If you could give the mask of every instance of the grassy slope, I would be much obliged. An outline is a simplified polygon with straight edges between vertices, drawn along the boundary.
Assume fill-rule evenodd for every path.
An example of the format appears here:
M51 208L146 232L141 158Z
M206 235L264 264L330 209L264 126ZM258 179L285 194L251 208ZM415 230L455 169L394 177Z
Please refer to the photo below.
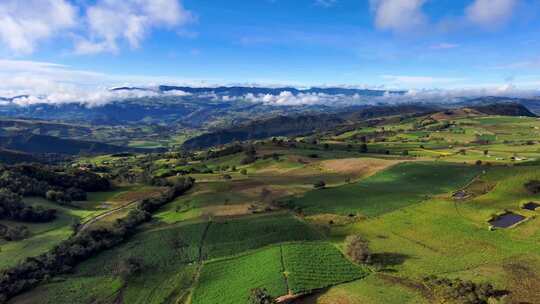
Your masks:
M41 206L58 210L57 217L54 221L47 223L17 223L10 221L1 220L0 223L6 225L24 225L28 227L31 232L31 236L24 240L13 242L4 242L0 241L0 269L15 265L27 257L36 256L48 251L61 241L67 239L72 233L71 225L76 221L80 221L96 215L107 210L98 207L103 201L112 200L117 196L127 191L132 188L121 188L116 191L89 193L87 201L75 203L78 208L73 207L61 206L41 198L25 198L25 202L35 206Z
M470 181L470 180L482 170L476 167L445 163L421 163L416 162L399 164L389 169L379 173L358 183L320 190L313 190L301 198L293 201L294 205L301 207L306 214L327 213L332 213L344 215L359 213L369 217L376 216L419 202L430 196L450 191L456 189Z
M508 288L514 292L514 300L534 303L539 300L538 295L534 296L535 290L540 287L540 277L531 274L540 273L540 220L535 213L519 210L520 202L540 198L526 193L522 185L528 178L540 178L537 168L520 169L516 175L515 168L495 168L481 178L497 182L496 187L489 193L465 202L457 202L444 198L434 199L361 222L347 228L334 230L335 236L360 233L369 239L373 249L383 262L383 267L390 270L408 282L418 282L422 277L432 274L481 281L490 281L495 283L501 288ZM512 229L488 231L487 216L504 209L510 209L528 216L529 220ZM360 291L355 292L344 286L335 288L328 294L342 294L344 289L349 290L352 298L361 297ZM406 288L407 284L399 284L394 282L389 284ZM529 288L524 288L523 280L528 280ZM419 289L408 290L418 293ZM518 275L529 272L529 275ZM322 300L315 303L326 303Z
M197 268L193 263L199 259L199 248L206 223L192 223L179 225L165 229L151 230L137 235L126 244L104 252L80 265L74 275L67 275L64 280L54 283L43 285L34 292L24 295L19 300L34 304L39 296L40 303L92 303L96 301L112 303L121 298L126 303L164 303L170 298L180 297L190 289ZM119 265L128 258L134 258L140 261L143 265L141 273L128 277L127 281L123 281L118 273Z

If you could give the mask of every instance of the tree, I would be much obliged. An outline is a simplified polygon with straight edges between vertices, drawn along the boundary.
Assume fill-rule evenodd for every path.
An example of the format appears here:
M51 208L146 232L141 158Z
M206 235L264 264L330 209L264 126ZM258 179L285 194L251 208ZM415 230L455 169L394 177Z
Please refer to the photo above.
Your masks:
M326 185L325 182L321 180L322 181L318 181L314 183L314 188L317 189L321 189L325 188Z
M242 175L247 175L247 170L245 169L241 169L240 172Z
M269 293L266 289L260 288L256 288L251 290L250 295L248 301L249 304L273 304L277 303L275 300Z
M360 264L365 263L369 263L371 260L371 253L369 249L369 242L360 235L351 235L346 238L345 242L346 246L346 253L350 258L353 261Z
M407 150L403 150L402 153L403 156L408 156L409 155L409 151Z
M131 257L121 261L118 266L117 272L120 277L125 281L126 281L131 277L136 275L140 273L143 267L143 262L138 259Z
M484 150L483 153L485 156L488 156L489 152L488 150Z
M368 152L368 148L367 144L363 143L362 143L360 147L360 153L366 153Z

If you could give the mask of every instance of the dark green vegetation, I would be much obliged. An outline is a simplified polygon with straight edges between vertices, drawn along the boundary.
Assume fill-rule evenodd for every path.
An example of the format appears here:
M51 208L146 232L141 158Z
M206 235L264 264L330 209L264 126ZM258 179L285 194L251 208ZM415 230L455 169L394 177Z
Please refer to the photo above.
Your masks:
M382 107L341 117L339 124L298 136L276 137L215 147L202 151L171 150L163 153L122 153L78 157L69 163L57 166L7 166L10 191L7 197L31 208L56 209L55 218L46 222L27 222L5 218L0 220L0 292L12 303L248 303L250 296L269 304L276 298L305 304L450 303L540 303L540 225L537 206L540 201L537 184L540 179L538 139L540 135L540 121L515 105L507 107L488 106L426 111L411 105L403 116ZM490 221L510 213L524 220L504 228L492 227ZM93 193L88 185L96 184L106 179L112 187Z

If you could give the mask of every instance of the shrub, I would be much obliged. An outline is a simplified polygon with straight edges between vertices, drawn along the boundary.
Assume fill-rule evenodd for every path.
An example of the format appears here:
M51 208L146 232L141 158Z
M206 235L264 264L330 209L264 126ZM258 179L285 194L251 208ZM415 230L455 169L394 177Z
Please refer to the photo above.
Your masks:
M536 194L540 193L540 181L538 180L531 180L524 185L528 192L532 194Z
M477 284L471 281L465 281L458 279L439 278L434 276L424 278L424 283L431 291L434 295L444 302L471 304L483 304L492 303L491 299L494 299L501 296L503 292L495 290L491 284L487 283L483 283Z
M345 242L346 246L346 253L350 258L353 261L360 264L365 263L369 263L371 259L371 253L369 249L369 242L360 235L351 235L346 238Z
M251 290L250 295L248 301L249 304L272 304L276 303L276 302L272 296L270 295L266 289L258 288L256 288Z
M127 281L130 277L138 275L141 271L143 267L143 264L141 260L133 257L131 257L124 260L123 260L118 264L117 273L124 281Z
M367 144L363 143L362 145L361 143L360 150L359 152L362 153L367 153L368 151L368 149Z
M314 183L314 188L317 189L321 189L325 188L326 185L324 181L316 181L318 182Z

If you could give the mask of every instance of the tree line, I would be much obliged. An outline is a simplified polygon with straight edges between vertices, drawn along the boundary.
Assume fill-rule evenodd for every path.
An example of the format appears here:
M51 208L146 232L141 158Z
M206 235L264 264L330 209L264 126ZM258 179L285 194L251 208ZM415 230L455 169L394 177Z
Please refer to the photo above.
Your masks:
M61 167L57 167L38 164L22 164L24 165L4 166L0 166L0 187L8 190L21 196L37 196L60 203L68 203L72 201L77 201L86 200L86 192L105 191L110 189L111 185L108 179L92 172L76 169L68 169Z

